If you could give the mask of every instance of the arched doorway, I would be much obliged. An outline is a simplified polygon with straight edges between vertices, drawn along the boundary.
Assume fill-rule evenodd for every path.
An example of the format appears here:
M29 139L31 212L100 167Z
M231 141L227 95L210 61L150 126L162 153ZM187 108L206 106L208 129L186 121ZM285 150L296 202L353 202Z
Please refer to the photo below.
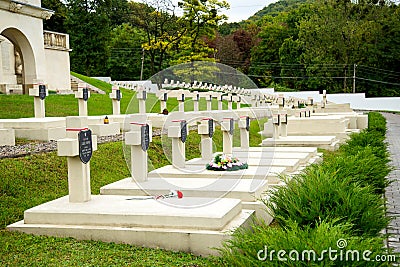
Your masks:
M29 41L25 35L19 30L15 28L7 28L0 33L3 36L13 44L14 48L14 58L9 59L14 61L14 65L13 63L16 79L16 83L22 85L23 92L27 93L29 88L32 87L33 80L37 78L36 63L33 50L31 45ZM2 82L0 80L0 85Z

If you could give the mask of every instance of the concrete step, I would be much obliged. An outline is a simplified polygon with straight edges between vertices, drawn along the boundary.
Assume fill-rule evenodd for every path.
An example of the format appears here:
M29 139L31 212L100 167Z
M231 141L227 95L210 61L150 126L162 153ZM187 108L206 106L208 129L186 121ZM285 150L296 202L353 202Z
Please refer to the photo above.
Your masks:
M92 196L92 200L84 203L70 203L67 196L43 204L25 211L24 220L8 226L7 229L32 234L65 237L71 237L84 240L99 240L107 242L126 243L140 246L164 248L165 249L189 252L199 255L218 255L217 251L212 247L221 247L221 241L231 238L229 234L239 228L248 227L254 214L254 210L242 210L241 201L236 199L220 199L207 201L208 205L199 206L205 199L185 197L181 199L143 200L126 200L127 196L103 196Z
M261 166L259 167L251 166L247 169L235 171L215 171L207 170L202 166L187 166L186 168L180 169L175 168L171 165L168 165L161 168L152 171L148 173L148 178L200 178L223 179L267 179L271 183L275 182L279 174L283 174L287 172L285 167L265 167Z
M301 146L316 147L332 151L336 150L339 146L339 142L335 136L289 136L285 137L279 137L278 139L272 138L263 139L262 146L268 146L270 147L275 146L279 147L284 146Z

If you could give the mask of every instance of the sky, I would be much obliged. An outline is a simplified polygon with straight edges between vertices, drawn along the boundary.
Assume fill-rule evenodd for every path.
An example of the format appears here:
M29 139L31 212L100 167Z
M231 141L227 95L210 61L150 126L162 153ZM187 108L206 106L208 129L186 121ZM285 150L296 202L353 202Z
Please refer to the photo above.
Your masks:
M277 2L279 0L226 0L230 5L230 9L222 12L228 16L228 22L238 22L248 18L253 15L258 11L267 6L271 3ZM172 2L176 3L180 0L172 0Z
M258 11L262 9L272 3L277 2L277 0L226 0L230 5L231 9L224 12L228 17L228 22L238 22L242 20L246 19L253 15Z

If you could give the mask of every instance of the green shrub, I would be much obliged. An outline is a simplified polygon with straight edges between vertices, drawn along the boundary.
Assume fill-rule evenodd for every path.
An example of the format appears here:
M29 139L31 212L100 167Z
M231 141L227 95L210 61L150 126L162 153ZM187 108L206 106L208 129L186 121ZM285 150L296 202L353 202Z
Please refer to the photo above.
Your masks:
M374 131L363 131L360 133L351 135L351 139L347 140L347 142L340 147L340 150L348 155L353 155L363 148L368 146L372 148L373 153L380 158L388 158L387 147L385 140L385 136L378 132Z
M233 235L233 239L226 241L221 252L225 266L337 266L390 266L382 262L366 261L362 259L363 252L368 250L373 253L368 257L373 261L377 255L386 255L385 251L382 247L383 239L378 237L369 238L359 237L350 235L352 225L346 224L339 224L336 222L320 222L314 227L302 226L291 220L284 222L285 228L273 227L263 224L259 225L255 225L249 230L238 231ZM280 256L288 260L284 261L279 260L277 252L281 250L286 251L285 255ZM357 258L357 253L351 254L345 252L350 251L358 251L359 258ZM330 247L332 251L331 258L325 250L329 250ZM347 246L341 246L346 242ZM315 252L315 261L314 256L313 252ZM298 256L294 251L298 252Z
M360 183L348 178L338 179L336 178L338 171L335 166L328 167L323 164L318 164L307 167L309 168L297 175L287 183L287 186L281 187L277 190L270 190L270 199L264 203L271 209L275 218L279 224L284 225L286 220L294 220L304 227L315 227L319 220L338 219L342 222L353 223L352 229L355 235L362 235L375 236L388 225L389 220L385 215L384 200L378 195L374 194L370 186L361 186Z
M383 136L385 136L386 132L386 120L383 115L377 112L372 112L368 113L368 121L369 125L367 131L370 132L377 132L381 134Z
M381 153L385 153L384 157L380 157L376 156L377 152L375 147L367 146L365 147L358 147L352 150L346 149L344 153L329 155L322 164L326 169L335 170L335 178L341 180L348 178L355 182L359 182L363 186L371 186L375 193L380 194L384 193L385 189L390 183L386 177L389 173L391 169L388 165L389 161L386 150Z

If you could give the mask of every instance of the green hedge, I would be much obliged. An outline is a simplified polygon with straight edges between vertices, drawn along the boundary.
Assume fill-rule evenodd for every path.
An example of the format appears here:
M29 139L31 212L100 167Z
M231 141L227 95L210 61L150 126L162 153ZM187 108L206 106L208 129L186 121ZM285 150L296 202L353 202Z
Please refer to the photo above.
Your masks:
M385 263L374 261L377 255L387 255L382 248L383 238L351 236L351 225L324 221L320 222L314 227L302 227L293 220L285 221L285 227L273 227L263 224L255 225L250 229L235 232L233 239L228 241L224 244L224 248L220 250L223 258L225 266L389 266L389 263ZM371 261L364 260L362 255L365 250L373 252L366 259L371 259ZM358 251L354 254L346 254L347 251Z
M258 266L263 264L269 266L388 266L381 262L322 262L308 261L295 262L285 261L261 262L256 257L259 250L267 246L270 250L313 249L320 252L325 246L333 246L341 237L350 241L347 249L361 249L368 248L375 253L384 253L383 238L380 232L388 226L390 218L386 216L385 201L382 194L389 183L386 177L390 171L389 158L385 141L386 121L380 113L369 113L369 127L358 134L353 134L349 140L337 151L332 153L325 153L324 159L322 163L312 165L290 179L283 177L288 185L269 190L270 199L264 202L275 218L275 225L271 227L264 224L254 225L250 231L241 231L234 235L233 239L226 242L222 254L228 265L241 266Z

